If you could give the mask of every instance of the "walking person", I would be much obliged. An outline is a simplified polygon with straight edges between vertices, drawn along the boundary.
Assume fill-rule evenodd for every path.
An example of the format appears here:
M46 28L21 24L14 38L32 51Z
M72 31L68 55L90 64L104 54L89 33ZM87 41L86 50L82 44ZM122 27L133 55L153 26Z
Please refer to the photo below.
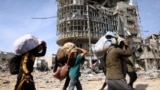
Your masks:
M106 60L105 61L106 57L106 56L110 47L112 44L116 44L116 42L114 42L115 40L114 41L115 37L115 34L114 33L109 31L108 33L107 31L105 38L108 40L104 43L106 43L104 49L103 50L105 51L104 56L100 58L100 61L103 67L103 72L105 76L106 76L106 62L105 64ZM105 80L101 88L100 89L100 90L104 90L104 89L106 86L108 82L107 76L105 79ZM112 41L112 40L113 40L113 41Z
M131 56L128 58L133 65L127 64L127 73L129 76L129 81L128 85L131 86L132 90L133 89L133 85L134 83L137 79L137 74L135 68L134 64L135 66L135 60L133 56Z
M65 63L57 61L56 56L55 59L55 66L53 68L53 72L56 72L58 68L58 67L62 67ZM69 77L69 73L67 71L67 74L64 85L63 86L62 90L66 90L69 84L70 78ZM68 67L68 69L69 69L69 68Z
M119 45L115 44L115 45L110 46L109 51L106 56L106 72L107 70L106 76L108 80L108 90L131 90L131 89L130 85L129 87L125 79L126 71L124 69L124 65L123 67L124 63L123 65L124 59L121 57L128 57L132 55L132 52L128 45L128 41L126 40L122 40L124 41L121 41ZM125 47L125 49L122 48Z
M33 71L33 67L35 60L36 57L44 56L46 52L46 44L43 40L42 42L35 46L36 47L22 54L21 63L19 73L17 77L17 81L15 87L15 89L13 90L36 90L32 74L31 74ZM32 45L30 44L28 43L28 45Z
M62 90L66 90L69 84L70 80L69 76L69 72L66 73L66 77L64 78L63 76L62 78L60 74L57 73L59 73L58 69L61 68L67 64L69 67L68 68L68 72L71 66L72 67L75 61L75 58L71 57L71 54L74 54L71 52L73 48L75 51L76 45L75 44L70 42L66 42L63 46L59 48L56 54L55 61L55 66L53 68L53 76L60 80L60 81L64 79L65 79L65 82L63 86Z
M69 85L69 90L74 90L75 85L77 89L78 90L82 90L82 86L79 79L80 75L80 68L81 62L83 59L83 58L87 53L87 51L86 50L81 48L77 48L75 51L75 49L71 51L72 53L71 57L72 55L75 59L75 62L71 68L70 66L69 73L70 82Z
M67 88L69 84L70 80L69 75L69 73L67 73L67 76L64 84L62 90L67 90Z
M102 69L105 76L106 76L106 68L105 59L106 53L103 58L102 56L100 59L100 63L102 64ZM108 82L107 77L106 77L104 82L101 88L100 89L100 90L104 90L105 86L106 88L107 82ZM107 50L106 49L106 51L107 51Z
M62 90L67 90L67 88L69 84L70 80L69 75L69 73L68 73L64 84ZM82 57L81 63L81 67L82 66L85 60L85 57ZM72 62L73 63L75 63L73 59ZM72 66L73 65L69 66L72 67Z

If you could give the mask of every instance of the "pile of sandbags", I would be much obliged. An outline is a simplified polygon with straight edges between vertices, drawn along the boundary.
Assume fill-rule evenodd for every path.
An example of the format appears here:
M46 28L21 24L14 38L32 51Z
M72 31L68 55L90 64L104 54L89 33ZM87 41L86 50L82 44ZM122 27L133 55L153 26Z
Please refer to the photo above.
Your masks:
M37 38L34 36L30 34L25 34L27 35L24 35L15 40L15 41L13 45L14 51L17 52L15 53L20 55L25 53L33 49L38 46L38 45L42 43L42 40L38 39L40 38Z

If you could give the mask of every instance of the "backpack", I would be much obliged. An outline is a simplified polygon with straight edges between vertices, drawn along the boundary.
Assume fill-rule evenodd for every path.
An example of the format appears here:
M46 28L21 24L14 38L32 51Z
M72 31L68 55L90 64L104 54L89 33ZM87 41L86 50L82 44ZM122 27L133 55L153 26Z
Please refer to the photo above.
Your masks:
M19 72L21 62L22 56L23 55L16 55L10 59L9 66L9 70L12 75L18 74Z

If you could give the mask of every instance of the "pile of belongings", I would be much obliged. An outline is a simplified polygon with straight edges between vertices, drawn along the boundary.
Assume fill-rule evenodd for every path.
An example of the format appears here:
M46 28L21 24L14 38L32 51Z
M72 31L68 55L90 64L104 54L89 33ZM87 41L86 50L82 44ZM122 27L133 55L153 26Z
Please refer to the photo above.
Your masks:
M27 34L20 37L21 38L16 39L13 45L14 50L18 56L19 55L20 55L25 53L33 49L43 42L41 39L37 38L34 36L30 34Z

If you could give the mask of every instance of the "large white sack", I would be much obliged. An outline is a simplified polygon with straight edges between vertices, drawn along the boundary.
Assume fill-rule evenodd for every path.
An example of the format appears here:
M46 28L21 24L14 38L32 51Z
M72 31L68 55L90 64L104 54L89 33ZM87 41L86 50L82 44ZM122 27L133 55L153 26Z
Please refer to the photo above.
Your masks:
M41 42L42 44L42 40L39 39L30 34L26 34L26 35L19 37L21 38L16 39L13 45L14 50L16 53L17 54L23 54L33 49L39 45Z
M104 56L104 52L105 50L104 49L108 47L112 44L118 44L119 45L122 40L123 42L124 38L121 37L115 33L110 31L107 32L107 33L98 40L96 44L92 45L91 48L93 52L96 56L98 58L103 57ZM106 36L111 36L114 38L107 39Z
M92 45L91 50L92 48L93 53L98 57L96 58L101 57L104 55L104 49L110 46L111 44L111 42L109 40L108 42L105 36L107 35L102 36L100 39L99 39L95 45Z

